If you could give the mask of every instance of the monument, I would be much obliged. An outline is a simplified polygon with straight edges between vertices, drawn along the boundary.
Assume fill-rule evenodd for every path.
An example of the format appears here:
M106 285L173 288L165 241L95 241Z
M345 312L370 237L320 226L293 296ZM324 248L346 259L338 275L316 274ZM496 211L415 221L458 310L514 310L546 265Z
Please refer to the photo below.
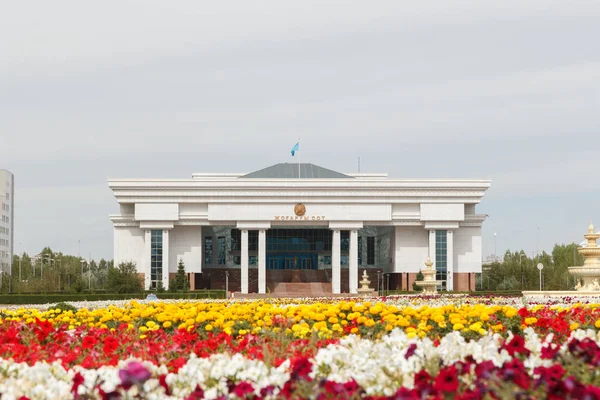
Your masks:
M373 294L374 290L369 287L370 281L367 274L366 270L364 270L363 273L362 280L360 281L361 285L361 287L357 289L358 293L364 296L368 296L372 294Z
M588 233L584 236L587 241L587 247L578 247L578 251L585 259L583 266L573 266L568 268L570 274L574 275L579 281L575 288L578 291L596 291L600 296L600 249L597 245L597 239L600 238L600 234L595 233L595 229L593 224L590 224L588 228Z
M444 282L435 280L435 276L436 272L432 267L434 263L428 257L426 263L425 261L426 268L420 271L424 277L422 281L415 281L416 285L423 288L423 293L433 295L437 294L437 286L443 285L441 284Z

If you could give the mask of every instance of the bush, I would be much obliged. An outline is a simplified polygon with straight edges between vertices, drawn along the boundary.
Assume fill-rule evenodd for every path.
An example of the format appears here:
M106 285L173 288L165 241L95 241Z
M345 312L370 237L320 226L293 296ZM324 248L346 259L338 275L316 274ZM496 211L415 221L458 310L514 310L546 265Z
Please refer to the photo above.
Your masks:
M418 292L423 290L423 288L417 285L416 282L413 282L412 288L413 290ZM424 275L419 271L416 277L416 281L421 281L424 279Z
M72 305L65 302L60 302L56 304L50 309L58 309L62 311L60 312L71 311L74 313L77 312L77 308Z
M137 299L144 299L146 294L140 293L128 293L122 294L112 293L108 294L86 293L74 294L22 294L0 295L0 304L6 305L11 304L55 304L59 302L94 301L124 300ZM216 299L221 299L225 298L225 294L224 290L200 290L195 292L183 293L165 293L161 295L159 300L172 299L203 299L207 298Z
M107 290L117 293L142 293L142 282L138 275L135 263L131 262L118 264L118 267L109 267L107 278Z

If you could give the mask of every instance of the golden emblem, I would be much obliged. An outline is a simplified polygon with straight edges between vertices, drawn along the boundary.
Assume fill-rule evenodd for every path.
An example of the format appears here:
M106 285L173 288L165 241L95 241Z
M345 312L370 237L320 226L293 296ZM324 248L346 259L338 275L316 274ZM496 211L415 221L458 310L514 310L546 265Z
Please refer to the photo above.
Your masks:
M304 216L306 210L305 206L301 203L295 204L294 211L297 216Z

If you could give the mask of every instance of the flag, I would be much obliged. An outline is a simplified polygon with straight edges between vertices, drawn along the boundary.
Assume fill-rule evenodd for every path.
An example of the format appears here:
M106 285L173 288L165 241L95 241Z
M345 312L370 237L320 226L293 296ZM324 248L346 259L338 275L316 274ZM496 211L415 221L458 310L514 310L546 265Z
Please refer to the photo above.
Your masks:
M294 146L291 151L291 155L294 156L297 151L299 151L299 142L297 142Z

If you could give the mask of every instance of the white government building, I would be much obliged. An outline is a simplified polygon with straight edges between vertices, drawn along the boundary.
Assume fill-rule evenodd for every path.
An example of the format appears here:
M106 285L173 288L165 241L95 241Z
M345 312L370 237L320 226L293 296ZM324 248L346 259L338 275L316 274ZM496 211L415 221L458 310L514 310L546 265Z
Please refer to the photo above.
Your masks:
M183 260L193 288L222 288L227 273L231 291L268 293L278 281L289 280L292 275L304 282L325 282L333 293L357 291L360 273L366 268L373 283L375 272L386 275L391 289L409 290L428 257L434 262L437 279L442 280L447 290L475 290L475 273L481 273L482 259L481 227L486 216L475 211L491 182L486 180L438 179L391 179L385 174L344 174L311 164L282 163L248 174L224 174L196 173L189 179L109 179L109 186L120 205L120 213L110 216L114 226L114 258L116 263L134 261L147 289L155 288L160 280L165 288Z

